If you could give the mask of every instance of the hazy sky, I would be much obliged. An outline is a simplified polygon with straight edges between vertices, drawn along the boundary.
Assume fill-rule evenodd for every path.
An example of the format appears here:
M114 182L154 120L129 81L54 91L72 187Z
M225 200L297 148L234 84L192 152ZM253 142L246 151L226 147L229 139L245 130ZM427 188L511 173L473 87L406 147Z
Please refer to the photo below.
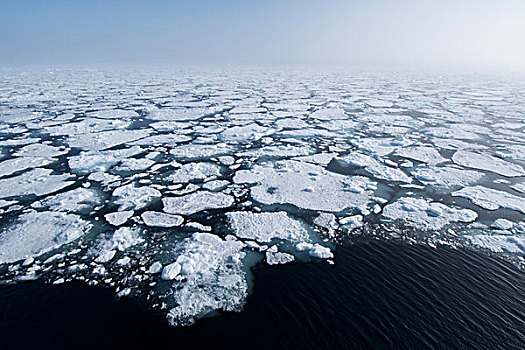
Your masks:
M214 0L168 1L28 0L0 0L0 64L123 63L217 63L225 64L249 63L285 63L372 65L440 65L462 67L525 70L525 0L426 0L313 1L309 0L255 1Z

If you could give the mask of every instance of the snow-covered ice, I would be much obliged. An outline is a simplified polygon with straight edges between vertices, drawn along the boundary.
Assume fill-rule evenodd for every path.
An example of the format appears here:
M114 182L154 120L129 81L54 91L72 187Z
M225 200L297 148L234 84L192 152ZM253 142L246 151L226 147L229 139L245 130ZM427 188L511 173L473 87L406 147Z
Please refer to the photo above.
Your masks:
M164 207L164 211L171 214L190 215L206 210L215 209L219 209L231 207L234 203L234 197L226 194L206 191L198 191L190 194L178 197L164 197L162 200Z
M285 212L263 213L241 212L231 212L226 214L233 232L237 237L249 239L261 242L269 242L273 239L277 239L295 241L301 241L308 240L309 236L306 230L300 222L289 217Z
M525 202L524 198L516 196L506 192L480 186L474 186L470 187L466 187L458 191L452 193L452 195L470 199L473 203L487 210L495 210L500 208L504 208L519 211L525 214Z
M421 198L404 197L399 199L395 202L386 206L383 211L383 216L390 219L395 220L401 219L408 225L427 230L439 230L448 224L454 222L473 222L477 217L477 213L468 209L456 209L437 202L433 202L427 199Z
M145 211L141 216L144 222L147 226L160 227L166 227L164 228L180 226L184 220L181 216L152 211Z
M270 166L256 166L251 170L244 170L238 171L234 178L235 183L253 183L257 185L251 188L251 195L254 200L265 204L286 203L305 209L340 212L348 208L353 208L366 205L369 201L374 189L373 182L362 176L347 176L329 172L320 166L294 161L283 161Z
M467 151L458 151L453 155L452 160L457 164L463 166L493 172L508 177L525 176L525 171L522 166L504 160L487 154L478 153Z
M91 229L92 225L79 217L78 215L55 212L31 212L20 215L15 224L3 230L0 234L0 263L11 262L37 256L75 240L81 237Z

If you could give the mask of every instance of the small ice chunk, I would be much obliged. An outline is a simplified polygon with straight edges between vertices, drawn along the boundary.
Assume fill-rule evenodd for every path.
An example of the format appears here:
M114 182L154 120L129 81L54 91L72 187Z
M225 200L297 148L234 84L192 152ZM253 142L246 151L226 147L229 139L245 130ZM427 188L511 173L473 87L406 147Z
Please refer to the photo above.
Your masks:
M174 262L168 265L167 265L163 268L161 278L165 280L172 280L176 278L179 274L181 271L181 266L178 262Z
M105 263L111 260L112 260L116 253L116 251L114 250L108 250L101 252L101 253L95 260L95 262L100 263Z
M312 243L304 242L300 242L296 244L296 249L297 251L301 251L310 250L313 246L313 244Z
M151 265L150 266L147 271L148 274L156 274L161 272L163 268L162 264L158 261L156 261Z
M124 289L119 292L118 292L117 296L120 297L128 296L131 292L131 289L129 288L124 288Z
M331 252L330 248L322 246L316 243L310 248L309 253L310 256L322 259L329 259L334 257L333 253Z
M126 256L118 260L117 261L117 265L121 266L125 266L129 264L131 260L128 256Z
M282 252L272 252L266 251L266 262L270 265L284 264L292 262L296 259L294 256L290 254Z
M143 242L144 241L139 235L139 230L135 228L121 227L112 234L110 238L102 242L102 252L108 250L114 250L123 251L130 247Z
M212 191L217 191L222 189L230 184L230 182L226 180L214 180L205 183L201 186L205 189Z
M162 227L166 228L180 226L184 220L182 216L152 211L145 211L141 216L147 226Z
M338 227L337 220L336 216L334 214L330 213L320 213L314 220L314 224L315 224L324 228L329 229L335 229Z
M126 211L121 211L105 214L104 216L107 222L114 226L120 226L127 222L129 218L133 216L134 212L133 210L130 210Z
M352 230L359 227L362 227L364 223L363 222L363 216L358 214L356 215L344 217L339 220L339 223L344 227L350 230Z
M511 221L501 218L499 218L492 223L491 227L501 230L510 230L514 225L515 224Z
M208 232L212 231L212 227L210 226L203 225L197 222L189 222L185 225L185 229L186 228L202 232Z

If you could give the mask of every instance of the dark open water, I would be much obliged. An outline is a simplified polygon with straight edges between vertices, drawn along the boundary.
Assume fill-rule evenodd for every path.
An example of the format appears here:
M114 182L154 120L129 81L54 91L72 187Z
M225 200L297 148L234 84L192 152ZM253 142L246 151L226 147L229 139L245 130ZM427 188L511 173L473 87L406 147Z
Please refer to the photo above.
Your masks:
M107 348L146 349L159 347L173 349L197 348L228 349L272 348L291 349L388 348L426 348L525 349L525 274L501 260L470 251L441 248L437 250L393 242L370 242L337 249L335 266L319 263L302 264L298 263L268 268L262 264L255 268L255 287L243 313L227 313L215 318L202 320L188 328L173 328L168 326L162 317L146 310L130 299L115 300L112 291L73 283L60 286L51 286L36 282L0 287L0 349L28 348L32 349L59 348Z

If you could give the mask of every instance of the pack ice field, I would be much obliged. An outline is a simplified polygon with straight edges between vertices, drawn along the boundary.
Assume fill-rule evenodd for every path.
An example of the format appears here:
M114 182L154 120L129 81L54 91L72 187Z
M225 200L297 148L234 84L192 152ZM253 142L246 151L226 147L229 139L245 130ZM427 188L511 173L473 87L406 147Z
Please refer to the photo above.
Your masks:
M510 261L519 269L525 268L525 79L516 76L352 70L252 68L229 69L185 67L59 68L0 69L0 279L4 284L39 279L54 285L75 280L114 289L117 295L135 297L163 314L171 325L187 325L218 311L241 311L254 283L250 270L255 264L337 263L337 245L375 239L475 250Z

